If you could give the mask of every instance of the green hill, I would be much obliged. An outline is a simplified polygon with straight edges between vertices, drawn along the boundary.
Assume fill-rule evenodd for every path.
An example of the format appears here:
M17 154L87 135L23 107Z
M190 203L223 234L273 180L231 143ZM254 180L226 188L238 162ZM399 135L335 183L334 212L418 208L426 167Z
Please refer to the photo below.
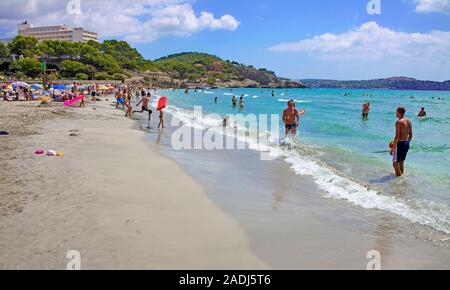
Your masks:
M44 41L40 43L33 37L18 36L7 46L0 43L0 72L9 77L24 78L38 78L40 74L40 62L45 60L48 68L56 72L51 76L55 79L104 80L141 80L157 86L170 87L293 87L304 87L301 83L279 78L274 73L264 69L258 69L234 62L223 60L216 56L204 53L189 52L170 55L153 61L147 60L134 48L124 41L110 40L99 43L91 41L86 43L73 43L62 41Z
M180 80L191 85L227 87L304 87L300 84L302 83L279 79L274 73L264 69L256 69L253 67L222 59L216 56L204 53L187 52L167 56L153 61L153 63L160 71L165 73L174 79Z

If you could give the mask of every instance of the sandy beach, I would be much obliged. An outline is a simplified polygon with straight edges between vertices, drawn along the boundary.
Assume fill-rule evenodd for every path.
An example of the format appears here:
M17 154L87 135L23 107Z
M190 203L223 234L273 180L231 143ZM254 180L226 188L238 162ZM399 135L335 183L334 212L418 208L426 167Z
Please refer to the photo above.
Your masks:
M248 238L238 223L210 200L201 186L174 162L162 157L158 152L158 147L144 143L144 132L131 129L134 121L124 118L121 111L114 111L109 102L90 103L87 109L67 109L55 104L40 109L37 102L0 102L1 129L11 132L9 136L1 136L0 143L3 153L0 158L1 167L0 196L0 269L65 269L68 262L67 251L74 250L81 252L81 269L265 269L269 267L252 253ZM37 156L33 152L38 149L53 149L65 153L64 157Z
M1 154L0 197L0 269L66 269L68 252L74 250L81 254L81 269L360 269L366 269L368 252L375 249L381 252L383 269L447 269L450 261L448 236L421 225L413 224L392 214L355 207L343 201L326 199L311 179L297 176L282 160L260 161L257 152L250 150L238 151L172 150L169 137L175 128L170 126L161 132L155 129L146 129L145 115L136 115L136 120L126 119L122 110L114 110L114 105L104 97L102 102L90 102L87 108L66 108L56 103L43 107L37 102L0 102L0 129L9 131L10 135L0 137ZM64 157L37 156L33 153L38 149L61 151ZM153 119L152 128L158 124Z

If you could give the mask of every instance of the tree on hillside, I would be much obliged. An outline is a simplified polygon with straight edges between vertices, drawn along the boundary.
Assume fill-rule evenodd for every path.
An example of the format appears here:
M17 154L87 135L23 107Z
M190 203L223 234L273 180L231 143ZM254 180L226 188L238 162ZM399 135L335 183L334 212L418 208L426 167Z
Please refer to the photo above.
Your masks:
M87 75L88 75L89 79L93 79L96 73L97 73L97 69L93 66L89 65L84 65L83 69L83 73Z
M0 58L5 58L9 57L10 53L8 48L4 43L0 43Z
M9 70L17 74L19 73L27 76L33 78L37 77L41 73L40 62L34 59L30 58L24 58L17 61L12 62L10 65Z
M66 60L62 62L61 63L61 73L64 77L71 78L75 76L75 75L79 73L83 73L84 67L85 67L83 63L78 62L76 61Z
M54 57L61 58L69 55L71 46L72 45L70 42L62 41L49 40L45 40L37 46L37 48L42 57Z
M128 43L124 41L110 40L106 40L100 45L99 49L104 53L113 56L114 60L118 62L121 67L128 69L137 69L144 60L142 56L136 49L131 47Z
M17 37L13 39L13 41L8 44L8 47L11 53L20 56L28 57L32 57L36 55L37 53L37 47L38 41L35 37L21 36L17 36Z

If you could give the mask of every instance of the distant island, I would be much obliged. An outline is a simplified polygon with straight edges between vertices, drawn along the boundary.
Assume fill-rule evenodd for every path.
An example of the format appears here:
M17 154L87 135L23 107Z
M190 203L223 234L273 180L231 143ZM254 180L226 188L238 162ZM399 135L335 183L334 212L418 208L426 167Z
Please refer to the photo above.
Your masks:
M428 81L418 80L413 78L401 77L391 77L393 78L376 79L372 80L346 81L333 80L311 79L298 80L309 88L330 88L353 89L380 89L403 90L425 90L446 91L450 91L450 80L442 82Z
M35 37L18 36L7 45L0 43L0 80L20 79L37 80L41 79L45 70L47 81L67 81L71 80L84 81L104 81L111 80L129 82L139 82L160 88L200 88L213 87L274 88L306 88L300 82L277 77L275 73L263 68L258 69L251 66L220 58L206 53L188 52L170 55L156 60L147 60L134 48L124 41L109 40L99 43L95 41L81 42L73 42L54 40L46 40L39 42Z

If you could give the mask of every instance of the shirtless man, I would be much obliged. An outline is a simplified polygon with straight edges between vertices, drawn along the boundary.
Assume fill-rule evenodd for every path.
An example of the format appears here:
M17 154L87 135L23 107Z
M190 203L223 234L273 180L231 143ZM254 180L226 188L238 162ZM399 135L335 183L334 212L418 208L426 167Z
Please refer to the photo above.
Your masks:
M427 113L424 107L423 106L418 114L418 116L419 118L423 118L427 117Z
M147 93L147 95L142 98L137 105L138 106L142 104L142 107L140 111L133 111L132 114L137 113L143 113L144 111L148 112L148 121L151 121L151 116L153 112L152 111L149 107L150 97L151 99L151 93Z
M121 104L122 107L124 111L125 110L124 99L124 97L121 90L119 90L115 97L116 99L116 105L115 109L117 110Z
M413 138L413 133L412 122L405 117L406 111L404 107L398 107L396 114L398 119L396 123L396 134L393 146L391 150L391 155L393 155L393 166L397 177L401 177L404 173L404 163L406 159L408 151L409 151L410 143Z
M286 138L290 133L296 136L297 132L297 127L298 127L300 123L300 119L299 117L301 113L294 107L294 103L290 100L288 103L288 108L284 110L283 115L283 121L285 125ZM302 114L304 113L303 111Z

